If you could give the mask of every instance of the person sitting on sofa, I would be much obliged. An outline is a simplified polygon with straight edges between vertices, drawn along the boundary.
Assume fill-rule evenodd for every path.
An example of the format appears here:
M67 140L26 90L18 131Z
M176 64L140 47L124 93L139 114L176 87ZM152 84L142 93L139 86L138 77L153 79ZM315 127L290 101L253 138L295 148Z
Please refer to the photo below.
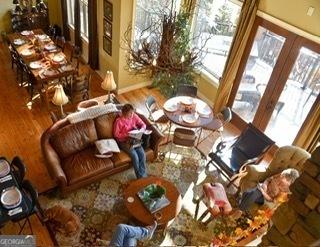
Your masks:
M141 145L135 146L130 145L129 131L136 129L146 129L146 125L134 111L134 107L130 104L125 104L122 109L121 114L115 121L113 128L113 132L114 136L117 141L120 148L121 149L130 155L133 165L135 173L137 178L147 177L146 168L146 158L144 150Z
M243 211L248 212L253 204L256 203L260 205L264 204L265 200L270 202L274 202L281 193L285 193L286 194L290 192L289 187L295 180L299 176L299 172L295 169L290 169L285 170L280 173L275 175L268 178L261 184L259 184L255 187L244 192L241 197L239 205L239 209Z

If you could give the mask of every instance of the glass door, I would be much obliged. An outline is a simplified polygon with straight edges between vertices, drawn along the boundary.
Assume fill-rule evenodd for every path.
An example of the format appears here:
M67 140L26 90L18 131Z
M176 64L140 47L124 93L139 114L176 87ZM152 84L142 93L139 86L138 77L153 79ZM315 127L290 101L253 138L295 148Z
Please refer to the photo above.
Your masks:
M256 21L240 64L228 102L228 106L232 108L234 115L233 122L237 127L242 128L250 122L274 140L278 146L289 145L293 143L298 134L300 135L300 129L308 117L313 106L319 102L320 82L320 45L277 26L258 17Z
M238 90L236 94L232 110L247 122L253 122L257 110L266 88L269 82L277 61L286 39L282 36L275 33L262 26L259 26L254 39L251 49L240 83Z
M320 53L301 45L298 49L298 54L295 59L294 63L286 80L285 85L273 109L273 112L270 119L267 123L265 133L280 146L291 144L294 140L312 107L315 103L320 91Z

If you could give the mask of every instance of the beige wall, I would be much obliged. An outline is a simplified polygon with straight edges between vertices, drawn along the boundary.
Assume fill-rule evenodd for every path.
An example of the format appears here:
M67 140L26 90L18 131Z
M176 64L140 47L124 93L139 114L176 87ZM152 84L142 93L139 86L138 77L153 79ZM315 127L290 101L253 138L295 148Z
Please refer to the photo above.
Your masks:
M260 10L274 17L294 26L314 35L320 36L320 0L260 0L259 9ZM312 16L307 16L307 11L310 6L314 7L315 10Z
M2 31L11 32L11 26L10 15L9 11L15 6L12 4L12 0L0 0L0 32ZM60 1L58 0L48 0L49 14L50 23L53 24L57 24L61 26L62 20L61 22L62 17L61 16L60 5Z

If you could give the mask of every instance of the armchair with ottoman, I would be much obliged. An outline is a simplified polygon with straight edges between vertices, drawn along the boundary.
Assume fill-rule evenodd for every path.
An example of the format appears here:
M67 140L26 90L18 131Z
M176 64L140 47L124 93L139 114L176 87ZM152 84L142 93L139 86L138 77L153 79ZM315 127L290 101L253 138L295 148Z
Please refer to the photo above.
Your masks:
M92 119L89 119L71 124L67 118L60 120L55 123L44 132L41 138L41 147L43 156L48 170L51 176L60 188L62 195L99 180L110 175L123 171L131 167L131 158L125 152L115 153L109 158L99 158L95 157L96 149L94 142L100 139L104 139L113 138L113 123L118 113L111 112ZM148 129L152 130L149 147L145 149L147 161L151 161L157 158L159 145L163 138L163 136L158 129L153 126L147 118L142 115L138 114L141 119L146 123Z

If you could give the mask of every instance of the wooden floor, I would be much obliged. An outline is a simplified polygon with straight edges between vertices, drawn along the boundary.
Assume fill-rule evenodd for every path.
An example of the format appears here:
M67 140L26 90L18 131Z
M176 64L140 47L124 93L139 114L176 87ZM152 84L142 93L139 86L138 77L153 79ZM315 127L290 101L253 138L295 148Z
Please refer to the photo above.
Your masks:
M26 88L20 87L16 81L16 71L11 69L11 62L7 46L4 44L0 43L0 114L1 118L0 125L0 156L4 156L10 160L17 155L21 157L27 167L27 177L33 184L37 188L40 193L49 190L55 186L54 182L50 177L45 166L41 153L40 144L40 138L45 129L49 127L52 123L48 111L39 98L35 99L31 105L28 93ZM137 90L117 96L120 102L129 102L133 104L142 111L146 112L144 101L148 95L153 95L161 105L166 99L155 89L142 88ZM32 217L32 223L34 232L37 236L37 245L42 246L53 246L52 242L46 228L42 226L36 217ZM106 92L100 88L101 78L94 72L90 87L92 97L103 96ZM9 224L2 229L2 234L17 234L17 230L16 225ZM24 234L30 234L27 230Z

